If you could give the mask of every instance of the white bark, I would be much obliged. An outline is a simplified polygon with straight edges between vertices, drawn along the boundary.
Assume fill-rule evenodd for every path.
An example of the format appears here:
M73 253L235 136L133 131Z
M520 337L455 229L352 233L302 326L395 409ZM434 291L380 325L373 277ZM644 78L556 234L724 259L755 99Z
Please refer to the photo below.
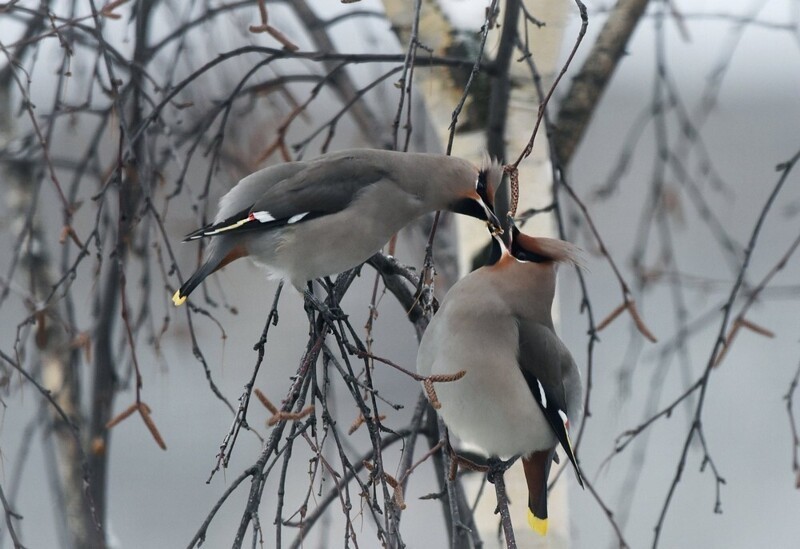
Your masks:
M550 533L542 539L527 526L527 488L521 465L517 464L506 473L506 483L511 505L511 516L519 547L568 547L570 543L566 477L559 481L549 496ZM532 39L530 45L538 68L544 76L547 86L555 73L570 7L569 3L558 3L535 0L526 4L530 12L547 24L542 29L530 29ZM514 156L524 149L535 121L539 102L535 88L525 63L512 63L512 75L515 85L512 89L507 119L507 148L509 156ZM442 144L447 142L452 112L462 92L454 86L444 69L429 71L417 70L415 89L423 95L433 126L438 130ZM531 157L520 165L520 200L518 211L548 205L551 201L552 180L546 138L542 129ZM488 243L484 225L462 216L456 216L459 275L469 272L475 254ZM505 541L497 539L498 517L494 514L496 501L492 490L486 489L475 516L485 548L505 548ZM457 134L452 155L469 159L480 165L486 150L486 137L483 131ZM435 10L423 11L419 39L428 46L445 47L441 37L449 36L444 27L448 22ZM556 230L551 216L536 216L525 227L525 231L536 235L553 236ZM405 3L406 12L398 11L394 1L384 0L388 13L396 26L414 15ZM482 475L472 475L464 481L471 502L475 497L482 481ZM492 38L499 35L494 32L487 43L487 51L492 49Z

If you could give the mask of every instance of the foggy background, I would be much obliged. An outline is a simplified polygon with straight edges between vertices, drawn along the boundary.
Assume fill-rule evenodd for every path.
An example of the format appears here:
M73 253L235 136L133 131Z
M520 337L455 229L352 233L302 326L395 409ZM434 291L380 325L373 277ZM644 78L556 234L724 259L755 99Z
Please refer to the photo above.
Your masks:
M719 240L678 175L667 169L662 180L677 196L669 228L680 272L668 272L639 292L630 262L658 156L652 122L632 149L626 138L639 115L650 108L656 71L656 22L652 16L643 19L571 165L569 182L587 205L605 243L634 292L640 312L660 342L645 342L626 314L599 333L593 359L592 413L579 452L582 468L615 515L631 548L651 546L655 525L676 470L697 398L678 406L668 419L659 419L645 435L607 463L617 436L668 405L703 373L719 331L720 313L690 333L685 353L662 354L678 331L675 286L679 285L690 322L725 303L756 219L780 175L774 168L800 150L800 2L676 1L685 18L664 18L666 60L670 79L693 120L715 75L722 78L701 134L719 184L710 183L695 147L683 159L724 232L739 249L731 256L721 250ZM776 334L771 340L742 329L720 367L712 372L703 415L703 430L712 459L726 483L721 488L721 514L715 512L715 480L694 443L664 523L661 547L794 547L800 535L800 503L792 461L793 442L784 398L798 365L800 269L792 257L746 317ZM114 428L110 450L109 537L115 547L185 547L233 477L252 464L262 445L249 433L241 434L230 466L207 483L220 444L233 419L227 408L210 393L203 369L193 357L184 314L173 312L166 287L161 308L153 310L153 318L172 317L157 354L142 339L137 349L144 376L144 394L169 450L159 450L141 421L127 420ZM257 267L238 261L207 281L215 298L236 308L237 315L222 306L214 312L221 325L195 315L194 328L219 388L234 404L251 374L258 342L276 287ZM13 508L25 517L20 526L26 547L59 547L55 504L42 432L32 430L42 402L36 390L14 381L15 389L3 395L1 445L3 485L20 484ZM280 321L270 332L266 358L256 384L274 403L282 399L307 342L307 325L300 295L285 287L279 304ZM751 288L774 266L800 231L800 176L792 172L765 224L745 279ZM621 303L619 285L568 197L560 193L568 215L567 237L584 249L586 280L596 323ZM415 472L407 491L402 533L409 548L443 546L446 540L439 502L416 499L435 490L433 472L428 465ZM571 547L614 547L619 544L600 506L567 472L558 482L568 482ZM374 335L374 353L413 370L416 348L415 331L388 294L381 302ZM588 329L575 272L562 268L559 282L560 334L585 373ZM405 51L383 21L370 19L336 27L340 51ZM418 383L378 363L373 375L381 396L406 408L389 416L388 427L405 426L420 392ZM206 547L229 547L248 492L243 485L220 510L207 534ZM190 204L173 204L166 228L177 248L180 267L186 274L196 262L195 244L176 244L197 223ZM342 305L356 327L365 325L375 272L366 265ZM268 112L258 112L238 138L243 151L265 145L276 124ZM457 26L479 28L487 2L450 0L445 7ZM11 299L2 307L2 349L12 349L25 310L20 300ZM344 535L334 508L328 525L316 525L304 547L340 547ZM287 486L297 486L297 493L287 494L286 510L300 503L308 485L307 458L298 450ZM226 51L252 39L250 34L209 30L209 51ZM588 2L591 28L572 70L590 47L608 2ZM262 501L261 519L269 547L276 477L271 476ZM270 5L272 22L304 47L302 35L278 4ZM375 145L358 141L354 126L344 120L333 148ZM188 92L200 103L211 97L214 86L227 90L225 79L209 79ZM609 192L600 193L624 152L632 150L631 163ZM341 403L341 422L355 419L355 408L334 381L334 403ZM735 42L736 18L706 16L723 12L754 17L765 25L750 23ZM248 422L265 437L268 412L254 402ZM193 164L188 177L191 197L200 193L207 168ZM665 247L653 230L644 258L651 268ZM575 9L564 32L562 62L578 31ZM362 547L376 547L369 517L357 526ZM419 267L424 250L401 245L399 259ZM237 178L222 172L215 177L211 192L221 195ZM65 151L82 135L80 129L62 134L54 147ZM392 84L368 97L375 105L392 104ZM80 271L76 286L91 294L91 266ZM353 9L337 3L315 2L321 14ZM359 66L354 73L363 84L374 78L371 67ZM668 121L670 147L681 141L680 127ZM364 429L351 436L353 446L366 448L369 441ZM327 119L332 112L315 103L311 115ZM4 237L1 252L7 258L14 239ZM385 453L390 467L397 463L397 447ZM133 398L123 394L116 405L121 411ZM378 10L381 3L364 1L356 6ZM49 60L43 53L38 70L47 73ZM48 92L39 79L32 97ZM61 227L57 223L48 237L56 241ZM121 41L125 44L125 23L120 21ZM78 315L88 323L89 308Z

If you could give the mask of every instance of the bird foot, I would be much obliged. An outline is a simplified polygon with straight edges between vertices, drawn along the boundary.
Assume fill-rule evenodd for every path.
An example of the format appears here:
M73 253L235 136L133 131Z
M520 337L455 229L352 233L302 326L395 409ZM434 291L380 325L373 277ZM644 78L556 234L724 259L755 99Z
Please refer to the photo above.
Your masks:
M471 471L484 472L488 472L488 466L479 464L465 457L458 454L451 448L450 451L451 458L455 464L463 468Z
M303 292L304 298L304 305L306 312L310 314L315 311L319 312L328 322L334 322L348 319L347 316L338 305L334 306L326 305L310 291L306 290Z
M496 477L503 475L513 464L517 458L515 457L505 461L495 457L492 457L487 460L487 480L494 485Z

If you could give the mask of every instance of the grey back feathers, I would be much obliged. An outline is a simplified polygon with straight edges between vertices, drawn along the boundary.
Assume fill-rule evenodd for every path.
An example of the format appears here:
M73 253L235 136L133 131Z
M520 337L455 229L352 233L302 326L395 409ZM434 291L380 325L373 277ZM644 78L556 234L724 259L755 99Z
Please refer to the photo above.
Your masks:
M491 203L486 204L502 174L498 165L488 166L486 173L463 159L435 154L397 152L366 149L356 149L323 155L313 160L280 164L256 172L244 178L221 199L214 222L189 234L186 239L211 238L204 263L172 297L176 305L182 304L190 292L208 275L236 258L247 256L267 267L272 275L287 279L299 289L308 280L340 272L358 265L375 253L398 231L418 216L439 209L449 209L484 219L492 219ZM489 182L483 197L478 194L478 181Z

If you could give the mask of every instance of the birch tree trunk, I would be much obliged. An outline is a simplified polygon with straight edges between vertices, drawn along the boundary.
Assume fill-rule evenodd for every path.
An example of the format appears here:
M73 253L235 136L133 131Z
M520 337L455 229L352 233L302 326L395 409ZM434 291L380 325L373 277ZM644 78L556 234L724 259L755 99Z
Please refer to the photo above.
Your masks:
M527 487L521 465L519 462L506 473L506 484L511 504L511 514L519 547L569 547L569 519L567 507L567 482L559 482L549 496L551 528L546 538L541 538L527 527ZM503 90L509 95L507 109L499 109L506 116L500 129L500 144L514 156L524 149L536 119L539 98L526 64L515 62L518 58L511 43L508 78L503 79L507 87ZM540 72L549 80L556 71L565 26L569 16L570 4L537 0L526 4L528 10L547 25L533 34L530 46ZM433 126L438 130L441 143L447 143L453 110L463 92L444 70L419 71L416 89L423 95ZM520 166L520 210L548 205L551 201L552 178L546 139L543 132L531 157ZM471 271L474 257L486 244L486 229L470 220L455 216L457 246L458 278ZM440 11L425 3L422 12L419 41L439 52L446 48L454 30ZM485 490L478 507L475 518L485 548L504 548L506 543L498 537L498 518L495 513L496 501L492 490ZM452 154L480 164L490 148L487 144L487 131L480 126L473 131L459 132L453 143ZM413 16L407 2L385 0L386 11L395 26L407 29ZM544 236L554 236L555 229L552 217L538 216L526 225L526 232ZM469 475L464 481L469 501L473 501L484 480L482 475ZM487 48L493 55L496 51L499 33L495 32L488 37ZM517 16L519 35L524 35L525 20ZM507 3L502 3L498 20L503 20ZM518 10L517 2L510 2Z
M104 539L92 494L82 432L86 422L81 410L80 364L77 347L74 342L78 335L68 333L70 313L64 301L50 296L55 284L53 257L42 225L43 219L38 212L41 186L46 179L41 174L42 160L23 154L12 162L6 162L0 174L7 190L6 200L17 248L15 253L28 282L26 303L30 317L35 320L33 327L36 348L27 358L32 364L29 370L41 372L42 384L58 407L46 406L55 442L53 462L58 464L57 470L49 472L54 477L60 503L59 526L64 547L93 549L104 547ZM0 79L0 149L16 135L12 114L16 111L11 99L15 81L9 70ZM4 300L9 290L7 285L0 300Z

